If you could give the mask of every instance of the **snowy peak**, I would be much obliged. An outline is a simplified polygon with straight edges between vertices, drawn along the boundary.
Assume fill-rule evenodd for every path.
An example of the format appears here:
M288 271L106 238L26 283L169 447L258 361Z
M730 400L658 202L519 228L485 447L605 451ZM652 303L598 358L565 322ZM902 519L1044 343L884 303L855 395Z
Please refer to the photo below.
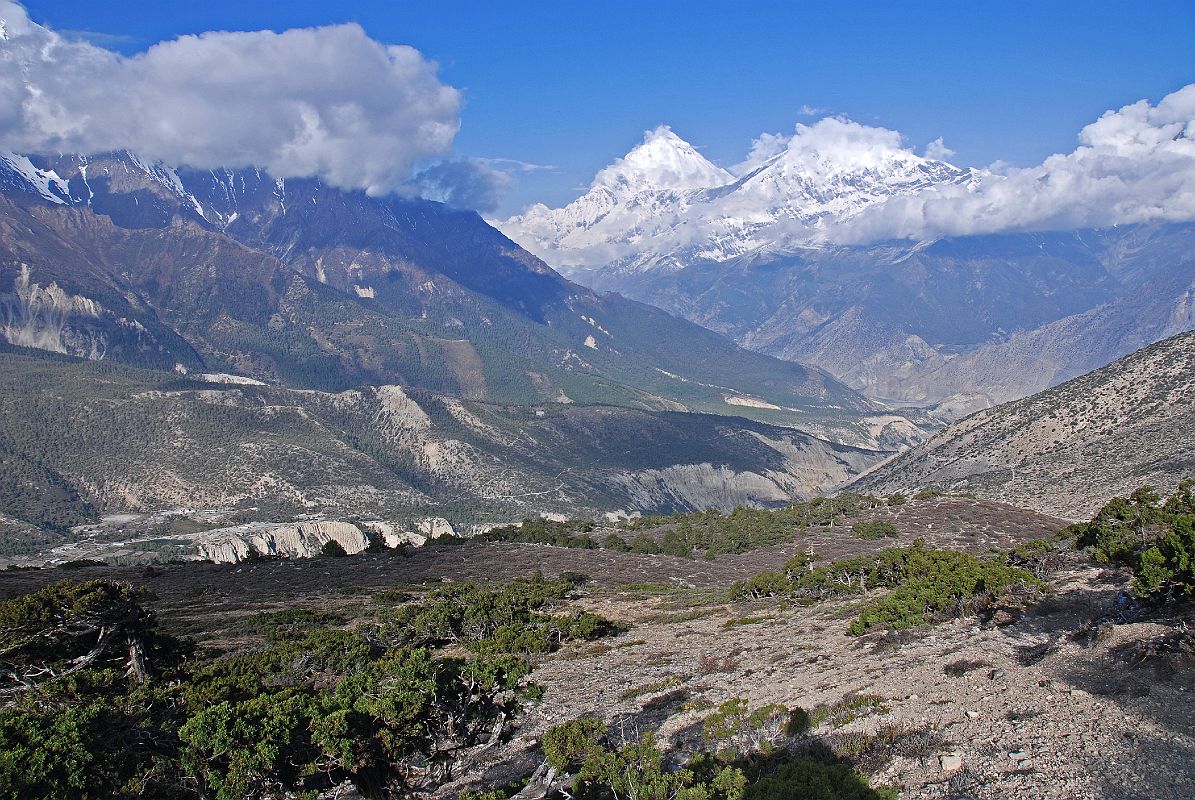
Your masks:
M667 126L663 125L645 133L644 141L622 158L599 172L592 185L592 189L604 188L621 195L629 195L652 190L689 190L716 187L732 182L734 178L729 172L714 164L699 153L695 147L677 135Z
M722 261L753 253L779 253L828 242L834 226L894 197L974 180L978 173L919 155L903 144L899 133L832 116L810 125L798 124L791 135L766 134L757 139L746 160L729 171L709 161L665 125L647 133L642 144L598 173L589 191L563 208L551 209L540 203L498 225L508 236L555 267L584 281L584 272L637 272L657 268L676 269L697 261Z

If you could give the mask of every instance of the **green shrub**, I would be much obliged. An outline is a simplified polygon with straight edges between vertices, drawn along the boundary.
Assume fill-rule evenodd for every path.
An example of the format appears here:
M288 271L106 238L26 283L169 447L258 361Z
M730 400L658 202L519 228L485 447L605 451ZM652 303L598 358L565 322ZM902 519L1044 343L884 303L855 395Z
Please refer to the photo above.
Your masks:
M907 566L910 577L889 594L866 605L851 623L847 631L853 635L859 635L874 627L898 630L928 623L941 613L948 612L960 616L970 611L979 599L991 599L1012 586L1021 586L1044 589L1044 584L1029 572L994 561L980 559L970 554L950 551L921 551L916 559L910 559Z
M706 559L725 554L740 554L756 549L792 541L801 529L815 525L828 525L883 505L884 501L869 495L844 493L830 498L816 498L784 508L767 510L739 507L728 513L712 510L683 514L641 517L620 523L618 528L641 533L630 543L615 533L608 534L601 542L603 549L644 554L665 554L689 558L696 552L703 552ZM525 542L573 547L591 547L594 540L587 535L596 528L596 523L585 519L556 522L539 519L527 519L517 526L507 526L492 530L483 537L489 540ZM669 526L659 542L642 534L646 529Z
M630 552L648 555L655 555L661 553L661 546L654 540L643 533L639 533L630 543Z
M760 778L749 786L745 794L745 800L897 800L899 792L893 789L869 787L868 778L847 763L818 761L811 758L797 758L783 764L775 771Z
M863 521L856 523L852 526L852 532L858 538L866 540L876 540L884 538L894 538L900 535L895 525L886 520L876 520L874 521Z
M641 739L616 748L607 743L605 725L591 718L584 718L548 729L541 744L549 765L574 776L570 795L579 800L741 800L746 783L742 770L727 766L719 768L707 777L685 768L670 769L652 734L648 733Z
M154 797L236 799L310 796L348 779L372 796L409 796L429 793L461 772L468 753L501 732L535 688L525 682L531 665L507 652L528 629L537 642L546 629L550 641L605 635L609 622L586 612L540 618L529 611L564 595L572 583L545 581L539 576L513 586L493 586L484 599L502 598L505 611L522 610L494 627L492 618L454 621L463 632L480 623L497 632L492 644L468 658L447 658L431 647L396 646L381 635L386 619L345 631L323 626L339 619L300 608L256 615L239 622L240 630L266 634L269 644L219 657L197 653L156 632L153 616L140 606L141 595L129 587L104 581L64 582L0 604L0 667L7 703L0 711L0 784L3 796L61 798ZM491 613L482 603L465 604L470 615ZM130 669L135 657L144 662L146 681ZM447 587L452 598L469 595L469 589Z
M1071 526L1067 532L1074 537L1078 546L1088 548L1097 561L1128 566L1134 573L1134 590L1139 596L1158 602L1195 595L1195 480L1184 480L1165 502L1150 486L1140 487L1127 498L1112 498L1089 522Z
M916 539L910 547L886 549L878 553L838 560L811 568L808 554L800 554L786 562L783 572L766 572L735 584L730 591L733 597L750 599L768 596L790 597L808 603L885 588L895 591L867 604L848 629L855 636L877 626L899 629L927 623L943 612L964 613L1016 585L1040 591L1045 585L1030 572L1007 565L1002 554L985 560L966 553L925 547L924 540Z
M329 557L346 557L348 554L344 547L336 540L330 538L321 548L321 555Z
M779 704L771 704L752 709L745 698L733 698L723 703L703 720L702 727L703 740L715 747L718 758L726 762L751 758L757 755L767 755L785 740L806 733L810 727L810 717L802 708L791 709Z
M336 624L343 624L344 619L333 614L298 608L252 614L237 621L230 629L234 632L260 635L273 640L280 640L304 634L313 629Z
M569 794L577 800L897 800L894 790L870 788L867 778L845 762L833 757L825 761L796 756L776 748L767 753L751 750L753 733L743 736L743 731L757 731L789 717L787 711L771 706L749 712L745 701L731 700L709 717L706 732L713 745L732 740L736 743L724 748L720 759L701 753L684 766L671 766L650 732L639 740L618 747L611 745L606 726L596 719L584 718L548 729L541 744L549 765L575 778Z
M616 534L610 533L602 542L602 548L616 552L629 552L631 548L629 544L622 538Z
M597 542L588 534L595 529L596 525L592 520L579 520L555 521L537 517L524 519L519 525L504 526L492 529L479 538L488 541L501 541L549 545L590 549L597 547Z
M436 588L422 600L379 612L378 640L389 646L439 646L456 643L484 653L547 653L558 649L565 641L595 639L620 633L625 627L587 611L553 616L541 611L564 598L576 587L576 576L568 575L549 582L538 574L527 580L515 580L494 589L467 582L449 584Z

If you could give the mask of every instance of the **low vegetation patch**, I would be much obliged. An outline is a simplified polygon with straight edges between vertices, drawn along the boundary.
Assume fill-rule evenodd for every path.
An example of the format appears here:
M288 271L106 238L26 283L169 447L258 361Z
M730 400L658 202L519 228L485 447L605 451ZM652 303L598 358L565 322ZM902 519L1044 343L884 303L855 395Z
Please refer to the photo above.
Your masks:
M860 718L886 711L883 697L873 694L850 693L834 704L818 706L809 712L810 726L814 728L824 727L840 728Z
M1003 593L1017 589L1041 592L1045 584L1029 571L1009 565L1006 554L997 553L985 559L963 552L927 547L920 538L908 547L887 549L874 554L839 560L817 567L806 553L790 559L782 571L766 572L734 585L732 595L739 598L786 597L807 603L849 595L865 595L874 590L892 590L864 605L847 630L855 636L874 628L898 630L928 623L943 615L963 615L989 605Z
M712 751L700 754L684 764L674 764L650 733L630 742L618 743L616 734L597 719L583 718L549 729L541 744L548 764L558 770L568 795L579 800L644 800L663 798L682 800L787 800L791 798L816 798L820 800L886 800L897 797L893 790L870 788L867 778L848 762L822 751L817 758L784 749L806 734L808 721L803 712L775 705L752 709L745 700L735 698L720 705L702 723L703 739Z
M562 600L576 587L567 577L547 581L537 572L532 578L512 581L495 589L470 582L452 583L436 588L421 600L378 612L379 623L374 634L382 645L412 647L459 645L479 653L515 653L524 655L553 652L569 640L590 641L623 632L627 627L598 615L583 611L552 615L544 612L549 606Z
M297 608L252 615L233 625L240 632L264 636L267 644L216 657L160 632L139 591L110 581L64 582L0 604L0 783L6 796L49 798L119 797L212 798L216 800L313 796L347 780L369 798L408 796L430 792L469 769L481 753L501 740L523 704L541 693L528 681L532 666L521 654L546 650L569 638L592 639L616 628L608 620L581 612L553 617L543 612L570 593L572 582L532 579L484 588L468 584L451 584L349 631L336 627L339 617Z
M817 498L783 508L766 510L740 507L728 513L711 510L686 514L640 517L618 524L619 532L610 532L598 542L592 534L597 526L592 520L575 520L556 522L540 519L526 519L520 525L497 528L484 535L487 540L546 544L565 547L593 548L599 546L610 551L654 555L662 554L688 558L698 555L711 559L719 555L744 553L755 549L793 541L805 527L831 525L885 505L885 501L869 495L845 493L831 498ZM665 528L659 540L646 535L645 530Z
M273 641L279 641L303 635L313 629L344 624L345 620L334 614L303 609L289 609L278 611L253 614L238 620L231 628L232 632L262 636Z
M851 526L853 534L858 538L865 540L877 540L885 538L896 538L900 534L894 523L884 520L858 522Z
M1140 487L1127 498L1114 497L1089 522L1073 525L1067 531L1079 546L1087 549L1097 561L1122 565L1132 570L1134 577L1134 592L1141 598L1157 605L1189 598L1195 593L1195 479L1182 481L1171 496L1163 500L1151 486Z

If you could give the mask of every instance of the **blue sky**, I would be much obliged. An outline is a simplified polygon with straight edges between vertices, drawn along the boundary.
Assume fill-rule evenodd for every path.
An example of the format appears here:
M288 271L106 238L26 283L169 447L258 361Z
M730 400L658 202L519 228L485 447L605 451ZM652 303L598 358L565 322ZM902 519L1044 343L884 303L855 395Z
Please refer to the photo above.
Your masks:
M715 161L728 166L742 159L754 137L763 132L789 132L807 107L899 130L918 148L941 135L961 165L985 165L998 159L1021 165L1033 165L1050 153L1071 151L1080 128L1107 110L1144 98L1154 101L1195 79L1195 2L952 2L874 3L534 2L243 2L31 0L25 4L32 19L61 31L87 31L95 43L131 54L161 40L206 30L275 30L356 20L375 40L412 45L439 63L441 80L464 91L463 124L454 149L463 156L512 159L553 168L519 173L498 213L508 213L538 199L557 206L577 195L596 171L635 144L644 130L666 122Z

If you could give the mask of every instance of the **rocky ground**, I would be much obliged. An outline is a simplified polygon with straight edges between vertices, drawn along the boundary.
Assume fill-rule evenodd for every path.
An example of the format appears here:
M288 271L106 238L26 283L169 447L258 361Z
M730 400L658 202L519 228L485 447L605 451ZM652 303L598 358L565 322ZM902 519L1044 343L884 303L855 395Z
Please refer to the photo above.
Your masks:
M370 612L370 594L385 588L414 588L445 579L507 580L539 569L549 575L572 569L592 578L573 603L633 626L617 638L573 645L539 662L533 678L548 691L529 708L511 740L455 789L525 778L540 762L534 745L547 727L588 713L604 717L629 736L655 729L677 758L700 746L700 721L710 708L729 698L835 710L815 732L819 743L851 756L877 783L901 787L903 798L1195 798L1195 656L1167 652L1163 640L1192 618L1190 607L1167 619L1148 618L1121 602L1129 577L1075 556L1050 580L1051 594L1007 625L969 617L898 635L847 636L846 625L860 599L797 608L775 601L730 603L721 590L735 580L769 569L809 547L828 558L925 538L932 544L982 551L1054 533L1063 522L991 502L944 498L876 512L895 521L900 539L862 542L843 527L816 529L790 543L709 561L515 544L473 542L424 548L407 557L377 555L220 565L170 565L147 572L139 568L0 571L0 592L9 597L63 577L116 577L144 585L155 593L160 618L216 647L229 646L228 623L250 612L296 607L340 610L350 616Z

